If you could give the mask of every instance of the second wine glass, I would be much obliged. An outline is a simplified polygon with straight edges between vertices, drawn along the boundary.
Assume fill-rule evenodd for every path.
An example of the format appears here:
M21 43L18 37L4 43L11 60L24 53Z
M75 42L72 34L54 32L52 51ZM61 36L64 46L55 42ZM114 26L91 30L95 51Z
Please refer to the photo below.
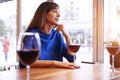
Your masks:
M75 35L70 35L70 41L69 48L71 51L72 52L75 54L76 53L77 53L80 47L80 39L79 34L75 33L73 34ZM74 63L76 59L76 56L74 56Z
M118 46L114 46L108 45L110 46L106 46L107 51L108 51L112 58L112 59L111 72L119 72L115 69L114 64L114 59L115 55L119 53L120 49L119 44Z
M34 63L38 58L40 54L41 47L40 38L38 33L28 32L24 32L26 33L21 34L19 37L17 45L17 54L19 58L19 60L22 64L26 66L27 70L27 80L30 80L30 65Z

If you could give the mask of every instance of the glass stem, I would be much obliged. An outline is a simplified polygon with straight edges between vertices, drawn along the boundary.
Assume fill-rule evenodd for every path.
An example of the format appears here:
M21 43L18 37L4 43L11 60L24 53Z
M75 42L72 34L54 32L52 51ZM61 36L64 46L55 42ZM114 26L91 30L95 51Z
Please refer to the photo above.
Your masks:
M76 60L76 55L72 56L74 57L74 60L73 60L75 64Z
M114 55L112 55L112 72L114 72Z
M30 66L28 65L26 66L27 70L27 80L30 80Z

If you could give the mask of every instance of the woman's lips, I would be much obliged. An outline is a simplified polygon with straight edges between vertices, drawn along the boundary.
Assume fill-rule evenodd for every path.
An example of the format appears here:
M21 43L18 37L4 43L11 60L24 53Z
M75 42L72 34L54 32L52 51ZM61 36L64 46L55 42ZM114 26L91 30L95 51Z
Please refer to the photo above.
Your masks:
M59 19L59 18L55 18L55 19L58 23Z

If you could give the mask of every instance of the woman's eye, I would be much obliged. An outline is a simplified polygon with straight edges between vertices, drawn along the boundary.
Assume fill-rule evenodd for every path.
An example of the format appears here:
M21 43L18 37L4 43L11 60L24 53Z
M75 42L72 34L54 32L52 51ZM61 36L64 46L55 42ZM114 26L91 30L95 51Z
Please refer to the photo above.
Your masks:
M53 12L57 12L57 10L53 9Z

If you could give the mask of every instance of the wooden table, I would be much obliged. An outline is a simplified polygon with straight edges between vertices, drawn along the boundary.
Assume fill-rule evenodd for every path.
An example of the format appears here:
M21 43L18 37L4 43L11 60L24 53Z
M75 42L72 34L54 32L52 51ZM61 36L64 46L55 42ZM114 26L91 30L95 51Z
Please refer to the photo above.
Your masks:
M83 63L79 65L81 65L81 68L79 69L70 69L54 68L31 68L31 73L30 71L31 78L30 76L31 80L120 80L120 72L116 73L110 73L109 66L107 66L104 64L99 63L93 64L87 64ZM0 72L0 80L26 80L27 76L26 75L26 69L20 69L16 70L4 71Z

